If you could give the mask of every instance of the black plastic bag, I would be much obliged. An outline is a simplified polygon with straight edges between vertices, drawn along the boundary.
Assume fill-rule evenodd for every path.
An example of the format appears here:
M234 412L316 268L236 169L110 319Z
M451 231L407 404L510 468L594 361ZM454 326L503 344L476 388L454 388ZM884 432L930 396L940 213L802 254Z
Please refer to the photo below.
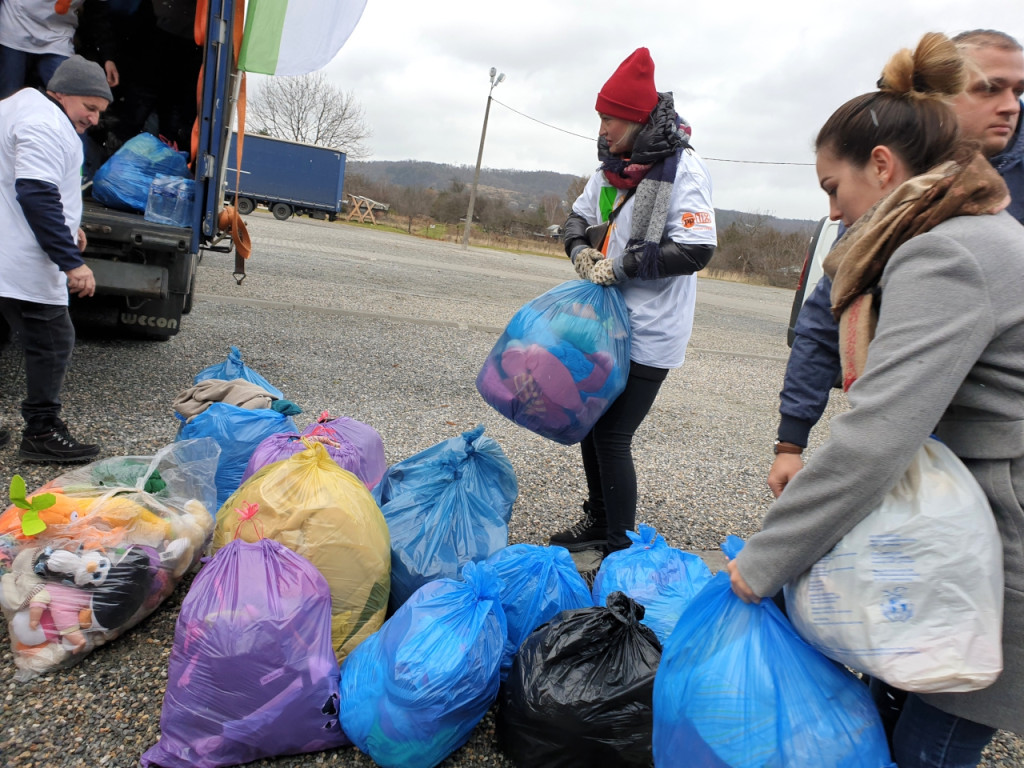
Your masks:
M661 656L661 646L653 630L641 624L645 608L618 591L609 595L605 606L563 612L531 634L520 647L499 699L498 730L503 748L518 766L544 766L548 768L590 768L594 766L652 766L652 707L654 678Z

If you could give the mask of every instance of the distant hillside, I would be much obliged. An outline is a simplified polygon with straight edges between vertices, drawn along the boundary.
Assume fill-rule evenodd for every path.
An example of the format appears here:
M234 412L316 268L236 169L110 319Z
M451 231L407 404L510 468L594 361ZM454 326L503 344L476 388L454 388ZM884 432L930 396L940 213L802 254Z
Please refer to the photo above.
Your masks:
M439 191L448 189L454 180L466 185L472 185L474 166L446 164L410 160L400 161L348 161L346 173L360 175L368 180L397 186L431 188ZM565 201L570 186L577 177L568 174L545 171L524 171L481 168L478 190L484 194L501 195L523 208L537 204L544 196L555 195ZM811 220L785 219L767 216L770 224L780 232L806 231L809 237L816 222ZM716 209L717 226L723 230L735 221L749 218L754 215L725 209Z

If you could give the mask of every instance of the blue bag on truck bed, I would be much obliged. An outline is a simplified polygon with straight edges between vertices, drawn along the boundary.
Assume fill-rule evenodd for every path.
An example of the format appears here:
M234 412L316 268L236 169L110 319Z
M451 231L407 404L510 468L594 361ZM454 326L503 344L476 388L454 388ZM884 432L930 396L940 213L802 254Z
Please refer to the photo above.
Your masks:
M120 210L145 212L151 184L158 175L192 178L184 156L171 148L150 133L141 133L128 141L98 169L93 179L92 197L107 206Z

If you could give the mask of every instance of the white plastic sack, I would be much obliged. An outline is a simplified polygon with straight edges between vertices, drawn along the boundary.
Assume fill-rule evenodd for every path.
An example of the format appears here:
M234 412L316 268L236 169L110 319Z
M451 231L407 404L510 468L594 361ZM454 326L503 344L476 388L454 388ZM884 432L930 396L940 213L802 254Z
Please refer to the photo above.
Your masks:
M1003 603L1002 546L997 526L984 492L962 462L943 444L929 437L902 478L875 509L814 566L785 588L788 615L801 637L830 658L908 692L966 692L990 686L1002 670L1001 636Z

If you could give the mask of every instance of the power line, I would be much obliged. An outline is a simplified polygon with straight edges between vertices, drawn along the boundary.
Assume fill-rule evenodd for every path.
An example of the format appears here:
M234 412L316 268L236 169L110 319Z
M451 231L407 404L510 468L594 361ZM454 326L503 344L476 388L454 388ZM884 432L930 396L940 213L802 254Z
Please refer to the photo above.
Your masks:
M492 101L509 110L525 118L538 123L552 129L592 142L596 142L595 138L576 133L545 122L524 113L492 97ZM753 164L787 166L814 166L814 163L785 162L777 161L760 161L727 159L703 156L701 156L703 160L710 161L743 164Z
M521 116L545 126L591 142L596 142L595 138L579 134L550 124L528 115L507 105L492 97L492 101Z

